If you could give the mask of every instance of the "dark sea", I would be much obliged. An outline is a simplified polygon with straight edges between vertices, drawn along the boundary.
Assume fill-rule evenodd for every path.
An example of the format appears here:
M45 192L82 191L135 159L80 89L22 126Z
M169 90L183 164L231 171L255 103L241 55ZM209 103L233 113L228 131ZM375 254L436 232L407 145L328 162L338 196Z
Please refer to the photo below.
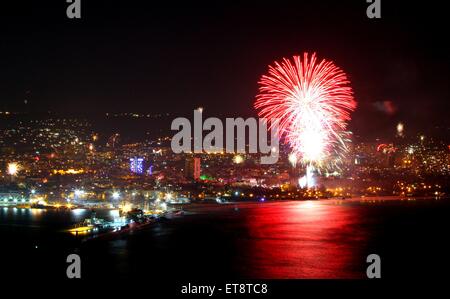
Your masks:
M353 199L345 200L292 201L218 204L192 204L183 206L184 214L148 226L143 229L111 237L85 240L64 231L72 225L91 215L89 210L66 211L33 209L0 208L0 235L1 273L9 279L24 277L36 280L66 280L66 257L73 252L81 256L83 280L109 280L141 278L158 279L294 279L310 278L331 279L366 279L367 258L368 254L378 254L381 259L382 274L384 279L431 279L449 268L450 263L447 257L450 250L448 239L450 218L450 200L442 199L405 200ZM110 218L111 211L97 211L97 217Z

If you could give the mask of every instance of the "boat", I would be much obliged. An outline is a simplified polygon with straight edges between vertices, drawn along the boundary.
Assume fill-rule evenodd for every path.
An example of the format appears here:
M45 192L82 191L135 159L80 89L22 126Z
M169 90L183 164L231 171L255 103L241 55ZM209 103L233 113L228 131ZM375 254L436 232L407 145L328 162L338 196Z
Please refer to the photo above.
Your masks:
M93 212L91 217L89 218L84 219L83 221L76 224L71 228L67 230L69 232L76 235L80 234L84 234L101 231L110 228L110 223L101 218L97 218L95 212Z

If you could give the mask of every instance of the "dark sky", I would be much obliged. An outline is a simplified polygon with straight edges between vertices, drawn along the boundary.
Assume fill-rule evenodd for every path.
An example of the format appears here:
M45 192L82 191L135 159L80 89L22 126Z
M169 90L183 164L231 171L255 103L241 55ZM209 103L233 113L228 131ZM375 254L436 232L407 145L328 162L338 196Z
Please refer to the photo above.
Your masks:
M397 121L403 121L408 128L417 130L438 125L448 127L450 51L447 41L449 27L445 9L439 1L422 2L382 0L382 19L367 19L365 0L341 1L205 1L124 1L82 0L82 20L68 19L65 14L66 0L49 1L9 1L14 4L2 3L0 25L0 110L72 112L162 112L189 113L196 107L204 106L209 115L245 116L254 113L252 106L257 90L257 81L272 61L309 51L315 51L320 58L331 59L347 73L351 81L359 106L353 117L350 128L358 134L377 131L394 131Z

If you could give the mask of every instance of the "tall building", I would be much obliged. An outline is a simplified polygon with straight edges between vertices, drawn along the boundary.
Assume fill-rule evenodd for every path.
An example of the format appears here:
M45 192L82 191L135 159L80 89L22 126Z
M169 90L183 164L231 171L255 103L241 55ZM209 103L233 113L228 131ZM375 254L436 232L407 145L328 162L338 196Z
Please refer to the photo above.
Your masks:
M138 174L142 174L143 172L143 164L144 160L143 158L135 157L134 158L130 158L130 168L131 172Z
M187 158L185 162L185 173L186 177L191 179L198 180L200 177L201 171L200 158L192 157L194 158Z

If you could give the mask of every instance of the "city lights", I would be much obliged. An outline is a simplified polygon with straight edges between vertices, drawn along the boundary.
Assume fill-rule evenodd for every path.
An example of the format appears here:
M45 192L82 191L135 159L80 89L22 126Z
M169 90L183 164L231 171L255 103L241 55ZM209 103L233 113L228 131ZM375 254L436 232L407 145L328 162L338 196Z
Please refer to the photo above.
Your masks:
M441 3L373 0L345 1L235 1L175 2L62 0L58 1L2 1L0 144L0 249L3 292L24 297L58 295L57 285L87 298L119 297L122 290L127 298L166 297L287 297L291 294L303 298L310 289L316 298L326 291L338 298L336 285L343 282L349 290L342 295L390 294L379 289L383 286L397 287L402 295L430 280L425 292L430 299L440 281L446 282L450 265L448 235L450 208L450 62L447 42L449 13Z
M304 176L299 179L298 183L301 189L302 188L311 188L315 186L315 183L313 175L314 175L313 170L314 172L314 168L312 165L308 165L306 169L306 173Z
M9 163L7 167L7 171L9 175L14 176L18 174L16 173L18 173L20 169L20 165L18 163L14 162L10 163Z
M288 159L290 163L292 166L293 167L295 168L297 164L298 158L297 160L297 155L295 153L291 153L290 155L289 153Z
M84 195L85 193L85 191L80 189L75 189L74 192L75 197L80 197Z
M133 208L133 205L130 203L124 203L121 207L122 212L126 213L130 212Z
M403 136L404 126L404 124L400 122L400 123L397 124L397 128L396 126L398 136Z
M244 159L242 155L235 155L233 158L233 162L236 164L240 164L243 163Z

